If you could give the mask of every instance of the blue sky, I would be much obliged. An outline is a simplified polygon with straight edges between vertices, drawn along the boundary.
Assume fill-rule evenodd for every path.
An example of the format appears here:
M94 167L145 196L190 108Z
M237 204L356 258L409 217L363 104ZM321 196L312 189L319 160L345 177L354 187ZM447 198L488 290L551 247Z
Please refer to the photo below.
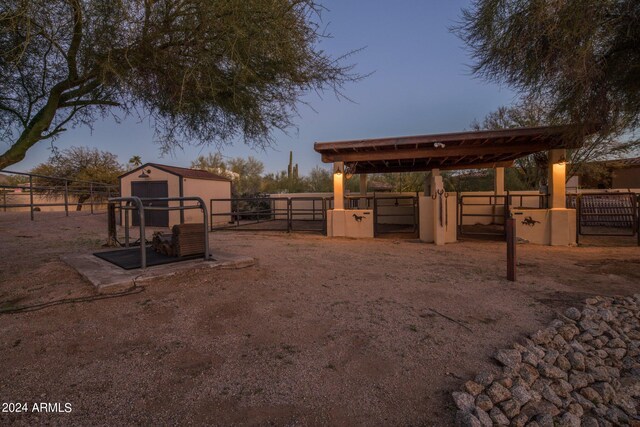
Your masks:
M448 132L468 129L472 119L481 119L489 112L514 101L515 95L510 90L471 76L469 69L470 58L462 43L448 28L458 19L461 9L471 2L460 0L401 0L397 1L369 0L325 0L323 4L329 9L323 15L323 20L333 37L322 41L321 48L335 56L363 47L351 60L357 64L356 71L362 74L374 73L365 80L345 87L345 94L355 102L338 101L329 91L320 98L314 92L305 98L314 109L300 105L300 116L294 119L298 129L291 129L288 134L274 133L277 145L265 151L254 151L240 142L221 150L224 157L253 156L263 160L267 173L286 169L290 149L294 152L294 160L305 174L321 163L319 154L312 149L314 141L325 141ZM83 127L67 131L54 144L61 149L76 146L96 147L117 154L121 163L126 163L132 155L140 155L143 161L187 166L200 154L215 152L216 148L187 147L162 157L158 146L153 143L153 131L148 123L131 118L119 124L110 119L97 121L92 130ZM26 171L49 157L50 142L44 141L29 151L25 160L12 166L11 170Z

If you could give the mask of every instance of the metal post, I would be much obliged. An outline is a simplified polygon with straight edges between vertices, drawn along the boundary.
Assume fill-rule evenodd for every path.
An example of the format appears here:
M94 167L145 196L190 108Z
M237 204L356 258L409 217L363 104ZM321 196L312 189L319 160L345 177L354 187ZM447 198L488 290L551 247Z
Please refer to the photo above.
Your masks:
M507 279L510 281L516 281L516 241L515 222L514 218L511 217L506 219L506 227L507 253Z
M292 203L291 198L287 198L287 232L291 232L292 230L292 219L293 215L292 210Z
M459 193L458 192L459 202L458 200L459 210L459 220L458 233L458 237L462 237L463 236L464 216L463 211L464 213L463 205L464 207L464 196L463 196Z
M579 245L579 237L581 233L581 194L577 194L576 197L576 245Z
M240 203L239 205L238 200L236 200L236 206L235 210L236 214L236 227L238 227L240 226L239 221L240 223L240 214L239 209ZM233 206L233 201L232 204L232 211L234 211Z
M65 178L64 200L65 206L65 210L66 216L69 216L68 203L68 182Z
M374 230L374 237L378 237L378 198L377 200L376 195L374 192L373 201L373 210Z
M205 252L204 257L205 261L210 259L209 246L209 236L208 231L209 233L208 215L206 205L204 201L200 197L198 201L201 207L203 212L204 232L205 239L204 240L204 246Z
M259 198L253 198L251 199L250 199L252 203L257 201L257 202L254 208L253 207L251 212L255 214L257 223L260 223L262 212L260 204Z
M210 230L213 231L213 199L210 199L209 204L210 202L210 208L211 222L211 226Z
M30 203L30 215L32 222L34 219L34 215L33 196L33 179L32 175L29 175Z
M129 210L125 208L124 212L125 224L125 247L129 248ZM130 205L130 201L125 204L125 207L128 207Z
M112 247L117 245L117 232L116 225L115 204L113 203L108 203L107 217L108 221L108 235L107 246Z
M144 206L138 197L133 197L137 205L139 214L140 241L141 253L141 268L146 270L146 250L145 227L145 221Z
M323 235L327 236L327 201L325 197L323 197L322 200L322 216L323 230L322 228Z
M456 241L459 239L460 225L459 210L460 196L459 192L456 192L456 214L455 212L456 218Z
M635 211L636 227L637 241L637 245L640 246L640 194L636 194Z
M93 199L93 183L90 183L90 204L91 214L95 213L94 212Z
M503 195L504 203L503 210L504 212L503 213L505 224L506 224L507 219L511 217L509 210L509 196L507 191L507 195L505 198ZM496 203L497 205L497 201L496 199ZM505 231L505 235L506 237L506 233Z

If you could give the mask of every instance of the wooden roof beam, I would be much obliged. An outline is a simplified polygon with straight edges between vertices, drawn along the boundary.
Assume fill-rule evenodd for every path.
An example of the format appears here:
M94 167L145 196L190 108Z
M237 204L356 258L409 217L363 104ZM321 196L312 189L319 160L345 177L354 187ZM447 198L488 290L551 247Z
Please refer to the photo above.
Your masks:
M462 146L439 148L428 148L375 151L363 151L357 152L322 154L322 162L329 163L340 161L348 162L359 161L380 161L385 160L389 161L402 160L407 160L415 158L433 158L452 157L472 155L487 155L508 153L525 152L532 153L549 149L548 144L538 142L533 144L525 143L513 144L471 146Z
M387 147L391 145L401 146L403 145L426 144L438 142L448 144L446 143L458 142L482 139L490 139L510 137L548 137L552 136L559 137L569 133L577 127L570 125L524 128L460 132L440 134L411 136L354 140L346 141L324 142L316 142L314 145L315 150L319 152L335 148L342 149L353 147L359 148L364 147Z
M486 162L478 162L461 165L455 165L451 164L447 165L422 165L418 164L415 166L404 165L406 166L388 168L381 165L374 167L360 167L356 169L355 173L359 174L366 173L390 173L413 172L429 171L435 168L442 170L476 169L502 167L513 167L513 160L506 160L508 161Z

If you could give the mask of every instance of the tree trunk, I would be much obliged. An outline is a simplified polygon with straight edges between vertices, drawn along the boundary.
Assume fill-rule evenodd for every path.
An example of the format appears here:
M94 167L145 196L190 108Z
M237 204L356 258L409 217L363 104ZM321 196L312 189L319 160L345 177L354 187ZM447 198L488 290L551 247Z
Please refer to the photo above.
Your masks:
M85 194L78 196L78 202L76 207L76 211L81 211L84 202L89 199L90 196L88 195L83 195Z
M0 170L19 162L24 159L27 151L30 148L43 138L43 133L48 130L52 123L58 108L63 90L69 86L69 81L64 81L54 86L51 90L46 104L36 113L20 135L16 142L10 146L10 148L0 155ZM50 132L49 136L53 135Z

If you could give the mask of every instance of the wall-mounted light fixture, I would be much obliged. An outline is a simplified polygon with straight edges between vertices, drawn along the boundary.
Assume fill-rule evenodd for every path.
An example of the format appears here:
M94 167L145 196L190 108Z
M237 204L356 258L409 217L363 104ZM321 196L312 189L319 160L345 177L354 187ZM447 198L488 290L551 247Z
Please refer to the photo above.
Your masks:
M345 177L348 181L349 180L353 177L355 169L356 169L357 162L355 163L345 163L344 166L344 171Z
M340 176L343 174L343 163L339 162L335 163L334 164L334 174Z
M565 156L564 154L560 156L560 157L555 163L559 165L566 165L567 161Z
M137 177L140 178L147 178L150 176L147 173L151 173L151 171L150 169L146 171L146 172L146 174L144 169L143 169L141 174Z

